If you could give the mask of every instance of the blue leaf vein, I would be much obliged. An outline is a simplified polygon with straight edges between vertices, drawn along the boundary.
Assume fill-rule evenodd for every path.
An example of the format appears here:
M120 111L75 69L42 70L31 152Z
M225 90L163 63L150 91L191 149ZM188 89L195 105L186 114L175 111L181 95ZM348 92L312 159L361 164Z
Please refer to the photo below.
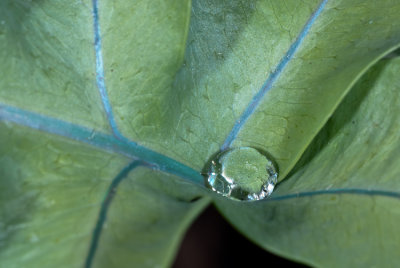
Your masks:
M294 55L308 34L312 26L316 20L322 12L328 1L329 0L323 0L318 7L311 16L296 39L292 44L287 52L280 61L275 69L269 76L259 91L255 94L250 102L244 111L239 118L235 123L232 129L228 135L220 149L222 151L226 150L230 147L237 137L241 129L255 111L266 94L273 86L275 82L279 77L282 73L287 65L292 59Z

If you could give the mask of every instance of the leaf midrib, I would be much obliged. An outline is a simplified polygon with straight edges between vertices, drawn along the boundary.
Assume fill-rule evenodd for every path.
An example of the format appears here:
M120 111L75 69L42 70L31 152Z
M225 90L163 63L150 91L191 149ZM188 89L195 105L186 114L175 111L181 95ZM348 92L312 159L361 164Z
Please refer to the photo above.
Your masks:
M105 151L119 154L135 160L140 160L147 164L147 166L176 175L189 181L203 186L203 178L199 172L175 160L157 152L151 150L132 141L122 140L114 136L106 134L102 132L91 130L85 127L50 117L28 111L15 107L10 106L0 103L0 119L11 122L34 129L61 136L88 144Z
M186 179L191 179L195 174L202 179L201 175L196 171L170 158L152 151L144 147L137 145L136 150L134 146L120 141L114 137L104 133L91 130L81 126L70 123L17 108L5 105L0 103L0 120L4 120L44 132L61 136L86 143L106 151L123 155L132 159L142 159L144 163L150 163L157 165L159 161L146 161L146 149L150 154L154 153L156 157L165 157L167 161L172 162L162 168L158 166L160 170L180 176ZM330 189L310 191L300 192L278 196L274 196L261 202L277 201L282 200L308 196L312 196L326 194L349 194L372 195L377 195L389 197L400 198L400 192L380 190L373 190L357 188L339 188L337 189ZM179 167L186 170L178 170L174 169L175 165L183 165ZM145 150L143 154L138 151ZM70 134L74 132L74 137Z

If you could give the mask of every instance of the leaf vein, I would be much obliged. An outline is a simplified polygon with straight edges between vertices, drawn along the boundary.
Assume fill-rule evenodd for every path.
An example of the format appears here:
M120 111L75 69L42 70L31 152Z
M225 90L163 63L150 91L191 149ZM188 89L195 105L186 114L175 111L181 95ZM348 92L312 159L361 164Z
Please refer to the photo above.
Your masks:
M292 44L289 49L280 61L275 69L269 76L259 91L255 94L250 102L244 111L236 121L232 129L228 135L220 149L222 151L228 149L232 144L236 138L241 129L245 124L250 117L255 111L259 105L265 95L273 86L275 82L279 77L293 57L309 32L312 26L323 10L328 1L329 0L324 0L320 2L318 7L311 16L296 39Z
M90 245L89 251L85 263L85 268L91 268L92 264L95 254L97 250L100 237L103 227L107 217L107 213L117 189L118 185L127 177L129 173L142 164L140 161L134 161L122 169L120 173L113 179L108 189L104 199L101 206L96 224L94 229L92 239Z
M120 154L132 159L141 160L146 163L150 167L154 169L159 170L176 175L188 181L203 185L203 178L199 172L169 157L154 151L148 148L132 142L128 142L125 140L121 140L116 137L75 124L46 116L27 111L0 103L0 121L7 121L51 134L61 136L91 145L108 152Z
M364 195L369 196L380 196L400 199L400 193L391 191L381 190L373 190L357 188L339 188L337 189L331 189L311 191L301 192L289 194L279 196L271 196L271 198L264 200L260 202L268 202L279 201L298 198L317 196L325 195L346 194Z
M125 141L133 142L128 139L120 132L114 117L110 101L108 96L105 82L104 67L102 52L101 31L99 22L98 5L98 0L93 0L92 3L93 23L94 31L94 45L96 65L96 82L103 105L107 119L112 131L114 136L119 139Z

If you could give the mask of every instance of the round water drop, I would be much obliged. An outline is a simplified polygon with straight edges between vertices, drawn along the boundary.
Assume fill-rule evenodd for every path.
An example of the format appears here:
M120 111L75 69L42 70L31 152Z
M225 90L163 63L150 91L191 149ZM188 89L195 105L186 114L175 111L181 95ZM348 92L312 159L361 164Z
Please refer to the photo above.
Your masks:
M220 152L209 164L207 169L206 186L218 193L229 198L241 200L261 200L269 196L272 192L277 181L278 173L274 164L266 154L254 148L248 147L239 147Z

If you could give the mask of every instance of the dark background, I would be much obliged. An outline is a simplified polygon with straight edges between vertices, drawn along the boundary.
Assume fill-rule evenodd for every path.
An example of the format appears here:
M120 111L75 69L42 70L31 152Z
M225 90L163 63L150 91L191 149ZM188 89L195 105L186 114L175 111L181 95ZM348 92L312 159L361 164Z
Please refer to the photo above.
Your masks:
M309 267L288 260L272 254L262 249L237 232L219 213L212 205L206 209L192 225L187 232L181 244L178 254L174 263L173 268L222 268L227 267L231 268L238 267Z

